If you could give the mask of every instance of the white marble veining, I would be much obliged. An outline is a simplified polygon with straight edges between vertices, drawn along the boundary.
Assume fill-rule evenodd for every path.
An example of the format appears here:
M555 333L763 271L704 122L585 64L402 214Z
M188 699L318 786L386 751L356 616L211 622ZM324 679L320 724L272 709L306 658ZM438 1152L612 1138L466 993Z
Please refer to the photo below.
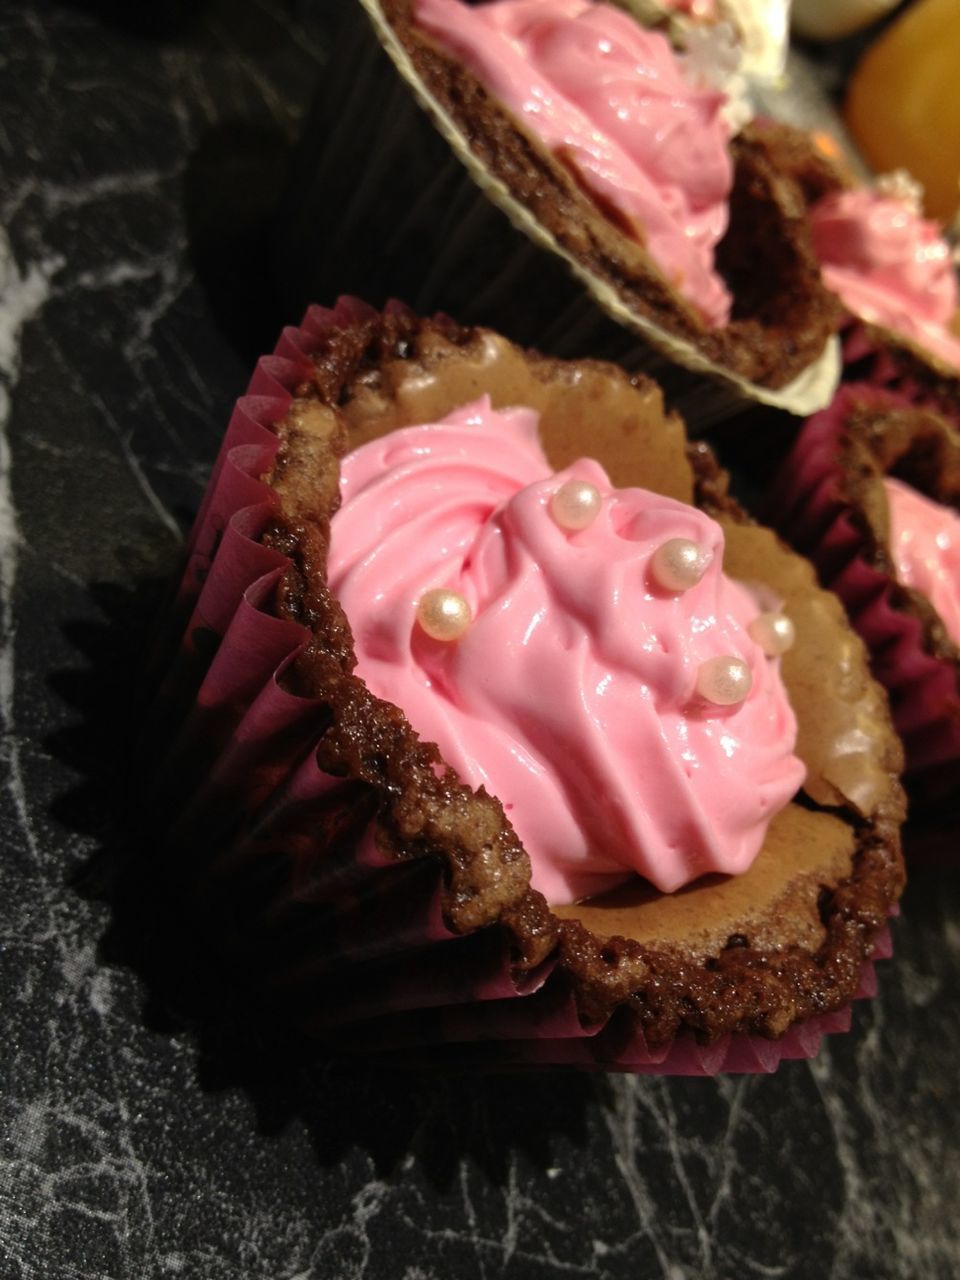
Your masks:
M144 1010L148 987L124 964L98 951L110 914L78 891L73 878L103 844L116 843L119 695L146 624L137 584L171 571L233 398L241 392L252 358L231 327L265 268L261 246L241 226L264 202L246 154L267 168L302 113L326 48L323 0L214 0L161 36L129 29L136 15L122 6L14 1L0 10L0 76L14 109L0 113L0 758L0 1000L0 1276L5 1280L146 1280L451 1280L766 1280L946 1280L960 1274L960 1102L954 1056L959 1052L960 883L918 878L896 932L897 960L881 968L881 995L814 1064L786 1064L776 1077L697 1081L567 1076L409 1077L366 1065L286 1073L280 1050ZM225 186L215 235L191 202L198 183L211 199Z

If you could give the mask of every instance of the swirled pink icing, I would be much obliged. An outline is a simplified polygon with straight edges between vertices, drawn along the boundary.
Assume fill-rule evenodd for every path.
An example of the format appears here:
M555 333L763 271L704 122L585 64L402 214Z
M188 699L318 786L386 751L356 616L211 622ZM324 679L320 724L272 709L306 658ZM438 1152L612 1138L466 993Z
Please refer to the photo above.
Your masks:
M499 0L473 8L454 0L415 0L417 24L461 60L523 125L570 166L581 183L603 208L616 211L682 295L713 325L723 325L730 315L730 295L714 267L714 249L726 229L733 172L728 147L729 129L722 116L725 95L690 82L664 35L644 29L626 14L591 0Z
M960 366L960 341L947 328L958 307L958 289L950 249L935 222L924 219L911 200L863 188L829 194L812 207L810 218L815 251L820 260L825 285L839 296L848 310L863 320L899 332L950 364Z
M342 462L342 506L333 519L328 577L355 634L358 673L374 693L401 707L421 737L434 742L463 781L497 796L531 858L534 884L553 902L569 902L600 891L638 872L666 892L708 872L741 873L759 852L769 818L795 794L805 770L793 753L797 727L774 659L766 657L744 629L759 610L749 591L722 574L723 536L720 527L697 509L640 489L614 490L599 463L585 458L554 475L539 445L536 412L522 407L493 412L486 397L435 423L406 428L361 446ZM665 540L691 538L711 555L700 584L679 595L658 591L648 576L649 557ZM732 654L750 663L753 687L743 703L725 709L699 702L694 687L701 662ZM474 621L455 643L431 640L415 622L418 600L431 588L453 589L467 599ZM550 497L570 477L594 484L602 496L601 512L587 529L568 533L548 514Z
M952 640L960 645L960 515L950 508L923 495L902 481L888 478L884 482L890 514L890 546L897 577L902 583L922 593L936 609Z

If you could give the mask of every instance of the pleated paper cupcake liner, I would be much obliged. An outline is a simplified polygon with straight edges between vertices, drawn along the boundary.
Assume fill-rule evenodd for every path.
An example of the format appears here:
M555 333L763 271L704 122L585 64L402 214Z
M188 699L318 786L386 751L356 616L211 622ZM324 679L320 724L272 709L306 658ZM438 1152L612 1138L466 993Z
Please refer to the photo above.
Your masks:
M502 1000L422 1011L416 1017L380 1017L344 1030L342 1044L351 1049L386 1054L398 1060L428 1060L429 1051L463 1065L474 1062L535 1066L562 1065L580 1068L645 1074L712 1075L719 1073L772 1073L782 1061L815 1057L825 1034L849 1031L853 1004L792 1026L778 1041L737 1033L703 1044L690 1032L683 1032L666 1045L649 1046L641 1028L627 1015L616 1015L605 1024L585 1028L577 1014L575 1003L561 976L556 973L524 1001ZM855 999L871 999L876 993L875 962L893 954L888 929L878 937L873 957L863 965Z

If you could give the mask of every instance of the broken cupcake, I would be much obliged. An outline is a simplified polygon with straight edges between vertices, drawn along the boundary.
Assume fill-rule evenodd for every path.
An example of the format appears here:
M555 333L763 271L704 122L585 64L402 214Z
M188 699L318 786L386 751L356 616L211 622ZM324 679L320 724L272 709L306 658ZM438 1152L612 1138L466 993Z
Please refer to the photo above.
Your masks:
M332 83L306 134L284 221L282 252L302 283L328 290L348 260L375 291L497 325L516 338L565 355L585 350L671 373L688 413L716 418L747 402L765 401L805 414L829 401L839 370L833 335L841 312L821 282L801 199L767 162L749 127L732 138L723 93L692 69L659 32L646 30L626 13L590 0L504 0L473 7L451 0L363 0L369 22L357 27L336 62L369 87L363 96ZM710 396L691 374L711 374Z

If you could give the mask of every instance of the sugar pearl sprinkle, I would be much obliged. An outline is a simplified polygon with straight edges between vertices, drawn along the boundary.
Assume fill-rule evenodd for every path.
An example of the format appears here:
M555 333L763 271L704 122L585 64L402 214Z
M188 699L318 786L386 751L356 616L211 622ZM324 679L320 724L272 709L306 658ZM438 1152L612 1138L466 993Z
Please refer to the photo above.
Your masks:
M793 622L783 613L770 611L759 614L748 626L749 634L767 656L774 657L786 653L795 643L795 628Z
M752 686L752 675L747 663L733 656L719 656L704 662L698 670L696 682L696 691L705 701L718 706L731 706L741 703L748 695Z
M653 554L650 561L650 573L656 585L669 592L683 592L697 585L709 566L711 555L695 542L682 538L673 538L660 545Z
M417 622L426 635L437 641L450 642L460 639L468 629L472 621L470 606L465 598L452 590L438 588L427 591L419 600L416 614Z
M595 486L585 481L570 480L565 483L552 495L549 505L550 513L558 526L567 531L578 531L589 527L598 516L601 506L601 494Z

